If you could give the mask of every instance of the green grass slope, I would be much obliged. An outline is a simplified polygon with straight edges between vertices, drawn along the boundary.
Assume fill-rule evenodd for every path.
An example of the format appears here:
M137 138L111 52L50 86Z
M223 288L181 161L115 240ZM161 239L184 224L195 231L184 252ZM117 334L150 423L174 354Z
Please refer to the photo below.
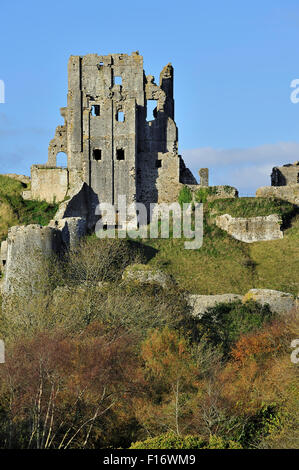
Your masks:
M244 295L250 288L262 288L275 289L298 294L299 274L299 220L298 209L288 202L261 198L218 199L205 205L205 218L203 244L199 250L185 250L183 239L170 239L142 240L146 245L156 250L155 256L150 260L149 264L160 268L174 276L181 286L192 293L205 294L239 293ZM234 239L214 225L213 220L216 215L227 213L235 217L242 217L265 216L275 213L280 215L286 228L283 239L273 241L259 242L247 244Z
M204 204L205 216L203 246L197 250L185 250L184 245L184 239L165 239L139 240L150 254L148 264L153 267L159 268L173 276L182 288L192 293L205 294L237 293L244 294L251 288L262 288L275 289L298 294L299 274L299 216L298 209L288 202L263 198L239 198L215 200ZM6 238L9 226L35 223L46 225L53 217L58 208L56 204L49 204L44 201L26 201L22 199L21 194L25 185L8 177L0 175L0 241ZM215 225L214 220L216 215L227 213L235 217L243 217L264 216L275 213L281 216L285 228L284 233L284 238L279 240L247 244L234 239Z

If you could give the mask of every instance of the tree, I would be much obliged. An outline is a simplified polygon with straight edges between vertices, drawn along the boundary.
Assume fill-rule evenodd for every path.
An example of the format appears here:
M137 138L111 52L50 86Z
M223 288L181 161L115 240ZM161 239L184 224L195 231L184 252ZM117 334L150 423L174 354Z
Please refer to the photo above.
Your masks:
M5 411L1 426L5 426L6 432L2 437L2 447L54 448L86 447L101 443L101 433L106 417L113 408L120 404L124 396L128 397L135 392L136 360L133 338L125 334L116 338L108 334L101 324L92 324L82 335L71 338L60 331L44 332L33 337L19 339L7 352L7 361L0 370L1 378L0 408Z
M145 428L168 430L174 432L179 436L185 428L186 423L183 423L190 413L190 402L192 395L196 389L196 381L198 374L187 343L185 339L180 336L179 332L166 327L161 330L154 330L142 344L141 356L145 364L144 374L148 389L148 394L145 399L138 401L137 411L138 416Z

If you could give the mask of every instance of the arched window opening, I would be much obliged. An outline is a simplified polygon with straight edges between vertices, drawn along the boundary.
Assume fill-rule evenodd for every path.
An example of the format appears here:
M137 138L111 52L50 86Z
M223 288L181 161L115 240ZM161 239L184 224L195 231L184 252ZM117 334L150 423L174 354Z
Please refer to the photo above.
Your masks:
M65 152L58 152L56 156L56 166L58 167L67 168L67 164L68 164L67 160L67 156Z

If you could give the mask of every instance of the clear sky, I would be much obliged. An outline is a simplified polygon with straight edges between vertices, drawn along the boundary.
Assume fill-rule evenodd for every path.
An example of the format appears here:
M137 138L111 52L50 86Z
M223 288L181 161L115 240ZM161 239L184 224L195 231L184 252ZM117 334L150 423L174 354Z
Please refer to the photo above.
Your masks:
M0 173L11 172L29 174L31 164L46 162L48 145L57 125L63 123L58 109L66 105L67 83L67 62L70 55L127 53L138 50L144 56L145 72L158 78L163 66L171 62L175 69L175 88L176 120L179 130L179 150L194 173L201 167L210 167L211 184L234 184L243 195L252 195L258 186L271 184L269 176L272 166L299 160L299 106L290 101L290 82L299 77L299 0L179 0L142 1L128 0L98 1L58 0L44 1L16 0L0 3L0 80L5 81L5 103L0 105Z

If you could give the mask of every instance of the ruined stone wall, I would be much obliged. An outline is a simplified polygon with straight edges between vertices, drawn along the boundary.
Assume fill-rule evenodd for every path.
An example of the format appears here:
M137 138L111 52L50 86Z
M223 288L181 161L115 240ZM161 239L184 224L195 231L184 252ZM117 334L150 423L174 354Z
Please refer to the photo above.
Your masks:
M71 56L68 65L68 86L67 107L60 109L65 122L56 128L55 134L49 145L47 165L32 166L32 190L23 194L27 199L32 198L61 201L72 194L73 188L83 182L88 188L87 212L71 215L87 217L89 226L93 223L96 207L100 201L117 205L118 195L126 196L128 204L137 201L147 205L160 201L165 202L176 200L180 184L198 184L178 153L178 131L174 119L174 109L173 86L174 73L171 64L167 64L161 72L158 86L152 75L145 76L143 69L143 59L137 51L130 55L124 54ZM67 169L57 168L57 156L58 152L65 152L67 156ZM156 105L152 118L147 121L147 107L149 101L155 101Z
M223 230L224 230L235 239L248 243L263 241L274 240L283 238L283 233L280 228L282 222L278 215L274 214L267 216L262 216L246 218L234 218L227 214L217 216L215 221L217 226Z
M23 194L24 199L29 199L44 200L50 203L63 201L67 195L69 183L69 171L65 168L46 168L46 166L38 165L33 165L31 168L31 187L29 191L24 191Z
M201 191L203 190L205 192L207 201L212 201L216 199L238 198L237 197L239 196L238 191L237 189L231 186L224 185L214 186L208 186L196 185L192 184L192 185L187 184L187 185L191 191L194 199L196 198L196 193L197 191Z
M200 183L199 181L200 186L207 187L209 186L209 169L207 168L201 168L199 171Z
M60 251L62 242L60 231L53 228L32 224L27 226L14 226L9 230L6 245L1 244L1 257L5 257L6 261L4 269L4 280L2 288L3 295L15 293L19 295L33 293L40 289L44 280L41 275L45 267L45 258Z
M295 205L299 205L299 184L292 184L294 185L280 186L267 186L258 188L256 192L256 197L275 198L285 200Z
M271 185L274 186L283 186L297 184L299 183L299 162L295 162L294 164L287 164L281 167L275 167L272 169L271 180Z

